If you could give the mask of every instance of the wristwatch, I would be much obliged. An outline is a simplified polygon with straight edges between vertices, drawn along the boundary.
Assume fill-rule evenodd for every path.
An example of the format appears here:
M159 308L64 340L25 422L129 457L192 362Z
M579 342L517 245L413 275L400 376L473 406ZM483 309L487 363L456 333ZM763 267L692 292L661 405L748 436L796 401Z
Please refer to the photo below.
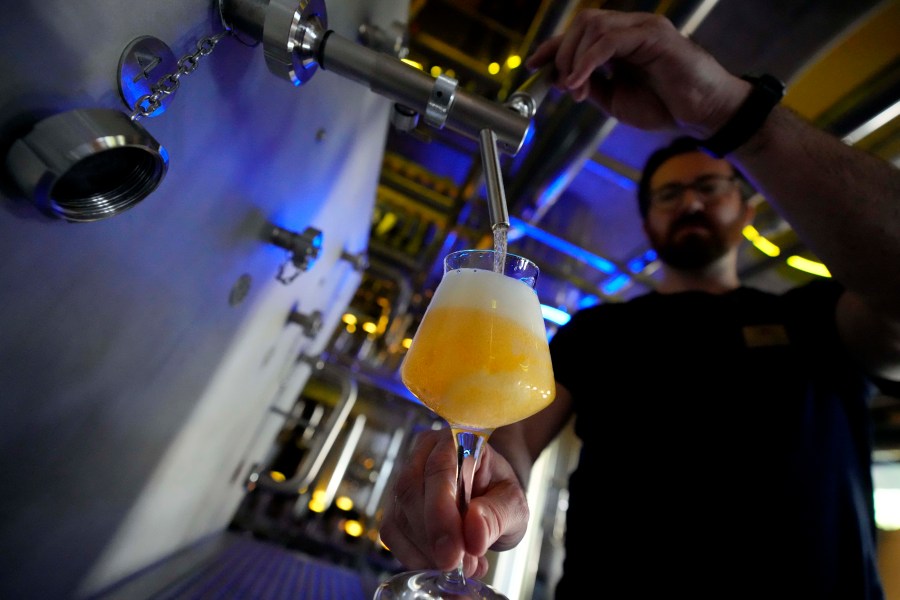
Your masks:
M759 130L772 110L781 100L785 93L785 84L777 78L768 74L760 75L743 75L741 78L751 83L753 87L749 95L729 121L710 137L700 141L700 146L715 156L721 158L737 149Z

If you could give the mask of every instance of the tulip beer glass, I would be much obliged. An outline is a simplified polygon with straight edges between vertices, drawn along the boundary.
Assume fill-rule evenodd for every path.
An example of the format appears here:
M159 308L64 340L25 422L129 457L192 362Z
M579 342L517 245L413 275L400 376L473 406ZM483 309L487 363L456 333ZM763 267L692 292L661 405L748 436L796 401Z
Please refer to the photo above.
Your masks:
M449 423L457 449L457 503L464 514L471 494L471 482L483 445L494 429L523 419L541 410L555 398L555 387L545 327L537 295L533 289L539 273L538 267L526 258L494 250L461 250L445 256L443 275L401 366L401 380L417 398ZM461 563L457 569L445 573L435 570L413 571L398 574L381 584L375 595L376 600L463 598L500 599L505 597L486 584L465 577Z

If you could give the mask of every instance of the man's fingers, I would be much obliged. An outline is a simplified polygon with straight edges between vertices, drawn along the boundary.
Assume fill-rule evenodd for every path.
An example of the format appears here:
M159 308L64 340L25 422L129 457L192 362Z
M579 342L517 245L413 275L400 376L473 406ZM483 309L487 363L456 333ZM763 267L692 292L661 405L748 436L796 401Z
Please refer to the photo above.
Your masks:
M539 45L537 49L526 59L525 66L529 69L536 70L553 60L557 52L561 40L561 36L556 36L545 41Z

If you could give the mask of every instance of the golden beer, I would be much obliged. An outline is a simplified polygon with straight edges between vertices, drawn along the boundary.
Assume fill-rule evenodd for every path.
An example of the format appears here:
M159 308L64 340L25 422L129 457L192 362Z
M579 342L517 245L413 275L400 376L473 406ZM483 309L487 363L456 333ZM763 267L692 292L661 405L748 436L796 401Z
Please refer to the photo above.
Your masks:
M546 407L554 398L555 386L545 329L537 295L529 285L511 277L483 269L462 268L447 271L438 286L401 367L401 380L423 403L454 426L482 430L489 430L524 419Z

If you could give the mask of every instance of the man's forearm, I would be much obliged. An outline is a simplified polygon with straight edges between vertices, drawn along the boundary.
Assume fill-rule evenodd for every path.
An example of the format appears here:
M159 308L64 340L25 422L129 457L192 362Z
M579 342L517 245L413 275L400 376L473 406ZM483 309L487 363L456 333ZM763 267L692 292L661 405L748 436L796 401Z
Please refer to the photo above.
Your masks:
M814 127L782 105L774 110L761 130L731 156L759 190L791 225L801 239L824 262L839 281L862 296L875 308L889 312L900 306L900 277L884 275L900 271L900 171L889 163L858 149L852 148L833 136Z

